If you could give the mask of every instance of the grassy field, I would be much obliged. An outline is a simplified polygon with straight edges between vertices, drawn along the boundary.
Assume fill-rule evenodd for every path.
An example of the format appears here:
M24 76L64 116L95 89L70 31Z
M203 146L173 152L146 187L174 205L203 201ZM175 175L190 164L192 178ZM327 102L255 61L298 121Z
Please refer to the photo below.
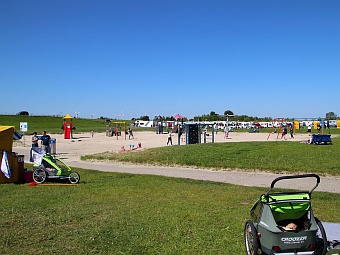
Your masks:
M243 233L244 222L249 218L249 211L252 205L268 189L245 187L211 182L153 176L98 172L78 169L82 179L78 186L39 186L31 187L27 185L5 184L0 186L1 212L0 225L0 254L165 254L244 254ZM312 201L315 215L324 221L334 222L340 218L340 197L336 194L315 192Z
M183 165L193 167L206 168L225 169L260 170L278 173L286 172L291 173L297 173L301 172L316 173L323 175L340 175L340 137L335 137L333 140L333 145L316 145L302 144L298 142L252 142L195 144L191 145L156 148L150 149L136 153L135 151L127 151L123 153L105 153L83 156L82 159L87 160L111 160L115 161L147 164L166 165L170 166Z
M43 116L28 116L6 115L0 115L0 125L8 125L15 126L17 131L20 131L20 122L27 122L28 126L28 135L34 132L38 132L39 134L44 130L51 134L59 134L63 133L62 127L64 122L63 118L59 117ZM73 132L92 132L90 131L99 132L105 132L107 123L101 119L86 119L76 118L72 120L72 125L76 128ZM127 126L130 125L131 121L125 121Z
M0 184L1 215L0 222L0 254L181 254L244 254L243 233L244 222L249 218L249 211L252 205L267 189L232 185L228 184L153 176L112 173L75 169L81 174L81 183L77 186L39 186L31 187L26 184ZM173 165L185 165L201 167L253 169L270 170L276 172L312 172L324 174L339 175L339 138L333 138L334 145L324 146L315 146L291 142L264 142L212 144L202 144L166 147L137 152L105 155L97 155L94 157L123 161L142 163ZM314 214L323 221L337 222L340 217L340 195L321 192L315 192L312 200ZM15 115L11 120L0 115L0 125L19 125L19 122L28 122L30 132L44 130L61 132L62 119L46 117L28 117L24 119ZM77 131L82 132L105 129L105 124L99 121L77 119Z

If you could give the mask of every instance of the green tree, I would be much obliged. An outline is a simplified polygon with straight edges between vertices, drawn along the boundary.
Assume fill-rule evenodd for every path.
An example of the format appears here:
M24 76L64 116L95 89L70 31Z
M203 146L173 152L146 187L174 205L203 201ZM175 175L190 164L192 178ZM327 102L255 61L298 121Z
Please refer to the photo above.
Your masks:
M228 116L233 115L235 114L230 110L226 110L225 112L224 110L224 115L230 115Z
M150 120L148 115L144 115L146 116L142 116L138 119L145 121L149 121Z
M337 119L337 115L333 112L330 112L326 113L326 119L330 119L334 120Z

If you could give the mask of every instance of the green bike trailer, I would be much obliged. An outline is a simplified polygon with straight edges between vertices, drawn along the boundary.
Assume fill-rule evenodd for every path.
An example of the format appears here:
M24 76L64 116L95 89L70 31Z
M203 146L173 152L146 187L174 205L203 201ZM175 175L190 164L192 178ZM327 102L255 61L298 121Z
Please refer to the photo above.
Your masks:
M33 168L33 180L39 184L43 183L47 180L66 180L72 184L78 184L80 180L80 176L77 172L73 172L71 168L57 157L57 156L49 154L45 154L40 148L32 148L31 155L34 163Z
M275 179L272 181L270 189L266 194L262 194L250 210L250 219L245 223L244 232L245 246L247 255L256 255L260 254L269 255L325 255L327 251L327 239L325 231L321 222L313 214L311 201L312 193L320 183L320 177L315 174L305 174L303 175L283 176ZM309 191L283 192L272 192L276 183L283 180L298 179L305 178L316 178L316 185Z

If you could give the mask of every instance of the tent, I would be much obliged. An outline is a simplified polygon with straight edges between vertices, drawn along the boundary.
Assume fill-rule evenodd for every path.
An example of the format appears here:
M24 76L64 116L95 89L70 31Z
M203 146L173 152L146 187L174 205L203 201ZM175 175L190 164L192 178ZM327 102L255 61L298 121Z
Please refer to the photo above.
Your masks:
M173 117L177 120L178 119L183 119L183 116L179 115L181 114L177 114Z

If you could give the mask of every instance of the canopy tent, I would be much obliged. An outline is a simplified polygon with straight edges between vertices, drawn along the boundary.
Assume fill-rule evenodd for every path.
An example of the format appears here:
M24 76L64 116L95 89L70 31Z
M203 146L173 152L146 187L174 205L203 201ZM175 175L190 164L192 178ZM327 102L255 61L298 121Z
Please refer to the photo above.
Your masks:
M183 116L179 115L181 114L177 114L173 117L177 120L178 119L183 119Z

